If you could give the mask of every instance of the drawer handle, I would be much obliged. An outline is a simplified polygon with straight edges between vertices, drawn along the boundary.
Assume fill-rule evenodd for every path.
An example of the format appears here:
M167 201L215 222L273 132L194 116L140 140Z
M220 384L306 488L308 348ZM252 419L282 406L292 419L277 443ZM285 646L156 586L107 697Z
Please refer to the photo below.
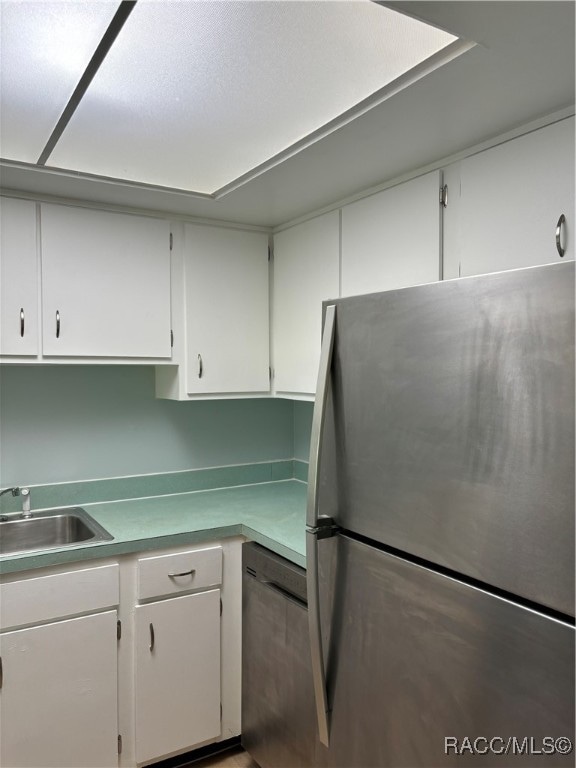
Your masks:
M555 235L556 242L556 246L559 256L562 257L565 255L565 246L562 242L562 236L566 221L564 213L562 214L558 220Z
M60 318L60 313L57 309L56 314L56 338L60 338L60 327L61 323Z
M198 354L198 378L202 378L203 374L203 362L201 354Z
M25 330L25 315L24 310L22 307L20 310L20 336L24 338Z
M155 637L154 628L152 623L149 624L150 636L150 643L149 648L150 652L153 652L155 644Z
M181 577L185 576L194 575L196 571L196 569L192 569L184 572L174 573L168 573L168 576L171 578Z

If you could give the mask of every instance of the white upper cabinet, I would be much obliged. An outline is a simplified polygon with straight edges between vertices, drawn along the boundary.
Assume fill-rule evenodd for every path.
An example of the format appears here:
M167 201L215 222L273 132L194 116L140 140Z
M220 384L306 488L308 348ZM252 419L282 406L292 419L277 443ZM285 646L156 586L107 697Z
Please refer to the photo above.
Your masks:
M440 172L433 172L401 184L346 206L342 210L342 297L400 288L440 280L440 248L441 216L439 200L441 182Z
M28 201L6 198L2 198L0 206L0 230L1 234L0 257L0 356L7 355L34 356L38 354L38 264L36 230L36 203Z
M43 204L41 208L41 237L43 316L43 354L49 356L132 358L169 358L171 354L170 331L170 259L168 222L151 218L55 205Z
M321 342L322 301L339 297L339 211L334 211L274 235L273 296L273 331L274 383L276 392L311 395L315 392Z
M448 263L457 265L450 276L457 276L456 269L464 276L550 263L574 258L574 117L561 121L465 159L460 166L461 190L459 205L458 257L447 252ZM556 235L559 226L559 247L565 249L564 257L560 256ZM447 222L451 214L450 205L445 213ZM565 223L559 225L561 216L565 216Z
M269 387L268 235L264 233L191 225L186 225L184 244L185 318L186 340L186 390L188 394L268 393Z

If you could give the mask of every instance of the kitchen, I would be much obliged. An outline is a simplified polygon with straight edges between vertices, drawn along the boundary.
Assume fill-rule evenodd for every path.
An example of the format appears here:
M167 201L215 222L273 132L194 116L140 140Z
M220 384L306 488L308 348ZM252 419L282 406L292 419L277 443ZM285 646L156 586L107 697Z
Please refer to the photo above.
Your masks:
M573 258L570 220L573 215L574 13L573 3L389 3L465 40L458 56L419 73L400 91L383 90L357 113L281 153L262 169L253 158L252 173L215 181L211 189L225 189L218 197L177 189L182 185L128 175L120 166L113 172L51 161L43 168L36 163L48 136L40 131L41 146L32 159L24 151L23 106L3 132L3 212L2 310L17 318L14 344L28 343L37 329L33 350L5 352L12 339L2 337L2 487L31 487L32 511L84 505L113 536L116 543L2 558L7 585L43 576L71 578L83 569L76 552L106 570L117 557L121 594L85 608L54 606L50 615L1 620L6 631L91 612L97 618L118 612L123 628L118 650L118 719L107 726L114 735L114 765L146 764L195 747L240 735L240 557L242 537L261 543L300 566L305 565L304 518L312 410L320 351L322 300ZM207 731L178 746L164 745L150 724L170 701L171 687L156 684L156 710L137 703L133 678L148 680L129 644L138 636L150 656L149 610L220 591L222 600L222 662L206 689L211 691L221 675L221 700L213 700ZM144 574L159 558L191 549L221 560L224 575L206 575L208 590L165 600L176 589L145 592ZM162 332L142 353L140 327L130 329L128 302L135 300L134 316L143 317L137 298L147 307L153 303ZM104 273L93 264L112 243L105 241L111 230L138 248L124 247L126 271ZM21 499L5 494L1 513L19 513ZM161 241L147 278L140 259ZM75 143L77 155L86 164L97 148ZM147 7L137 4L116 42ZM138 258L138 292L125 291ZM133 732L148 733L155 744L135 746ZM31 271L22 275L24 251L31 253ZM3 695L8 693L9 665L5 659ZM76 337L67 318L80 317ZM13 563L26 562L25 579ZM116 735L122 735L122 753L116 753ZM41 241L42 265L39 273L37 238ZM3 70L9 70L10 57L3 53ZM17 268L6 256L17 251Z

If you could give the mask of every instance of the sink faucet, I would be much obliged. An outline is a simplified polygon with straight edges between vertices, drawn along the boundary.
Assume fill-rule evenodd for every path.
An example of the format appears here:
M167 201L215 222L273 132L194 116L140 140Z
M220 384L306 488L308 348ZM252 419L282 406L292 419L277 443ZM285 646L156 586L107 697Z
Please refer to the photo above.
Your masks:
M0 496L10 492L14 497L22 495L22 518L29 518L32 516L31 509L31 503L30 488L11 487L0 491Z
M20 489L20 494L22 497L22 518L29 518L32 516L31 507L31 498L30 489L26 487Z

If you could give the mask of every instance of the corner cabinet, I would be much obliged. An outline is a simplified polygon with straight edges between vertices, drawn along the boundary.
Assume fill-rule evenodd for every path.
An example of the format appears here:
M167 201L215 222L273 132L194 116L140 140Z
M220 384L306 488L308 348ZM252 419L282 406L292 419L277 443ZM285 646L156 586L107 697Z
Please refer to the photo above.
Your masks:
M41 234L43 355L60 357L169 358L171 354L170 328L170 254L168 222L157 219L48 204L41 204Z
M339 297L339 263L340 211L334 211L274 235L273 282L273 360L275 393L313 397L316 389L321 340L322 301Z
M30 201L7 198L1 198L0 206L0 355L36 356L39 352L38 335L38 258L36 233L37 229L37 204Z

